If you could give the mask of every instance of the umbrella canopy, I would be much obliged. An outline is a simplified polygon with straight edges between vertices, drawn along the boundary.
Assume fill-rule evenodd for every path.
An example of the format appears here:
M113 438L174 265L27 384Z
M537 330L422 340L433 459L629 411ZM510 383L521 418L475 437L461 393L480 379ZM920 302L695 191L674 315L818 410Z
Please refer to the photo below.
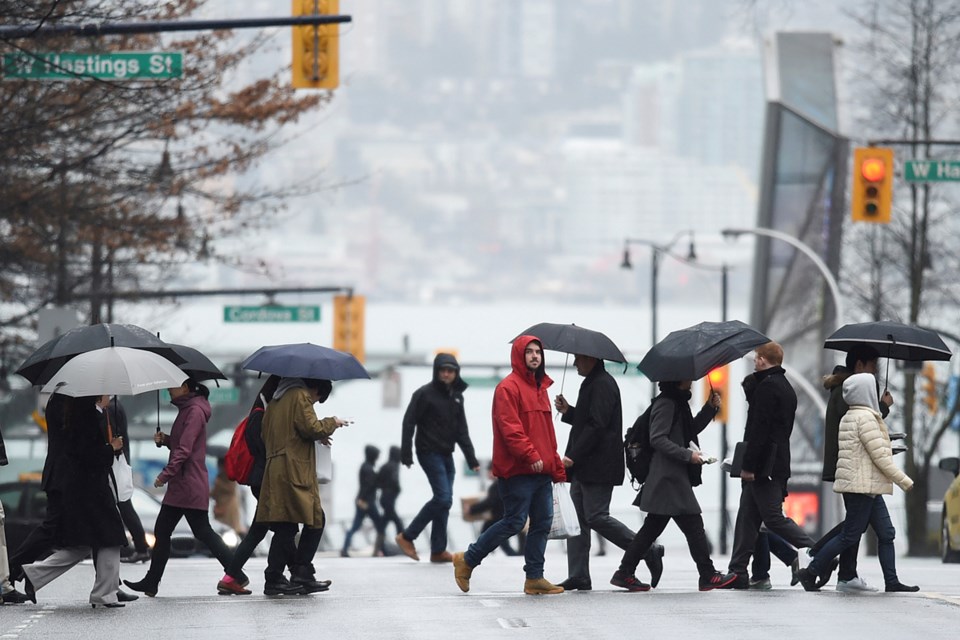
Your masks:
M872 346L881 357L908 361L949 360L953 354L936 332L914 326L888 321L845 324L825 340L824 348L848 352L859 346Z
M535 336L541 341L543 348L570 354L580 354L611 361L625 363L626 359L620 349L605 334L571 324L540 323L530 327L517 336L524 335Z
M59 393L73 397L92 396L108 394L131 395L162 389L179 387L187 378L187 374L165 358L152 352L124 347L108 347L76 355L63 365L41 390L50 393Z
M369 379L370 375L363 366L352 354L309 343L263 346L242 362L242 368L282 376L330 380Z
M770 339L743 322L734 320L722 322L706 322L671 333L648 351L637 368L651 380L667 381L697 380L716 368L740 358L756 347L768 343Z
M177 355L185 361L177 365L177 366L195 380L199 381L215 379L228 379L217 366L198 350L188 346L170 343L169 345Z
M135 325L102 323L73 329L45 343L40 347L23 362L16 372L35 385L42 385L48 382L65 363L78 354L112 346L142 349L156 353L176 364L184 360L173 351L169 345L147 330Z

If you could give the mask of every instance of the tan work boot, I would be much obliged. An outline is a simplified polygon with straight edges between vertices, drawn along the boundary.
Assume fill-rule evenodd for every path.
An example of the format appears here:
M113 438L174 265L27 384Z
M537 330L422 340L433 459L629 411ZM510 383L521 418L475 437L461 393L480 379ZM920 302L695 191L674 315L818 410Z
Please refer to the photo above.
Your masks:
M464 553L458 552L452 555L452 560L455 579L458 586L462 592L469 592L469 582L472 575L473 567L467 564L464 557Z
M419 557L413 543L405 538L402 533L398 533L395 538L395 542L403 553L410 558L416 561L419 561Z
M524 593L528 595L546 595L559 594L564 592L564 588L551 583L544 578L537 579L526 579L524 585Z
M444 551L440 553L432 553L430 557L430 563L443 563L452 562L453 558L452 554L448 551Z

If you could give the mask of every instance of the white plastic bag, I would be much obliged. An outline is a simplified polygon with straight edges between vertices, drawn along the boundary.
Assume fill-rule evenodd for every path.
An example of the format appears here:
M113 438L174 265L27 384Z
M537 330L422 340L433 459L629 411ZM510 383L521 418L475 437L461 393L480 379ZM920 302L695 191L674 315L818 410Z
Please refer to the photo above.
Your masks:
M122 453L115 457L111 470L110 480L118 503L132 499L134 486L133 481L132 470Z
M326 484L332 481L332 462L331 447L315 441L316 451L316 469L318 482L321 484Z
M553 483L553 520L548 539L564 539L578 536L581 532L576 510L569 492L569 485L565 483Z

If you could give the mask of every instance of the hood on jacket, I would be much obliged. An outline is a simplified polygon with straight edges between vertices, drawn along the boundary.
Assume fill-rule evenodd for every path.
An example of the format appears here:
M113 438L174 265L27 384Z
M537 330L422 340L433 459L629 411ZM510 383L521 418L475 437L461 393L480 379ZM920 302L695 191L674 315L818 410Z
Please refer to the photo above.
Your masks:
M399 463L401 460L401 448L395 445L390 447L388 457L389 462L395 462Z
M194 406L200 409L204 416L204 421L208 422L212 414L212 408L207 398L197 393L190 393L171 399L171 403L177 406L178 410L181 410L188 406Z
M831 374L823 376L822 382L825 389L829 391L843 384L846 379L852 375L852 372L842 365L837 365L833 370Z
M295 388L307 388L302 378L294 377L283 377L278 384L277 388L273 395L272 400L279 400L288 390Z
M541 364L535 372L528 369L525 362L525 351L528 345L532 342L537 342L540 346L542 351L543 345L539 338L527 335L517 337L513 342L511 353L511 363L513 372L534 384L537 384L545 378L545 353L541 360Z
M373 464L375 463L379 456L380 450L376 446L372 445L366 445L364 452L366 462Z
M861 406L869 408L875 412L879 413L880 409L877 393L877 383L875 378L872 374L866 373L852 374L844 380L842 390L844 401L850 406Z
M438 385L445 386L443 382L440 381L439 374L441 368L453 368L456 372L455 381L451 384L451 388L462 393L468 386L462 379L460 375L460 366L455 356L448 353L440 353L436 355L433 364L433 382Z

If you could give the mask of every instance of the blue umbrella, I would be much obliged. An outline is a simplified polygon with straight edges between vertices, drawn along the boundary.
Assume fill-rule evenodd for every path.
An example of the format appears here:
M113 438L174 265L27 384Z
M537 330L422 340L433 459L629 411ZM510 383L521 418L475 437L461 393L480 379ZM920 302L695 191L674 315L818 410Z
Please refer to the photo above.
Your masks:
M364 367L352 354L309 343L263 346L241 363L243 369L289 377L307 378L328 380L369 379L370 375Z

